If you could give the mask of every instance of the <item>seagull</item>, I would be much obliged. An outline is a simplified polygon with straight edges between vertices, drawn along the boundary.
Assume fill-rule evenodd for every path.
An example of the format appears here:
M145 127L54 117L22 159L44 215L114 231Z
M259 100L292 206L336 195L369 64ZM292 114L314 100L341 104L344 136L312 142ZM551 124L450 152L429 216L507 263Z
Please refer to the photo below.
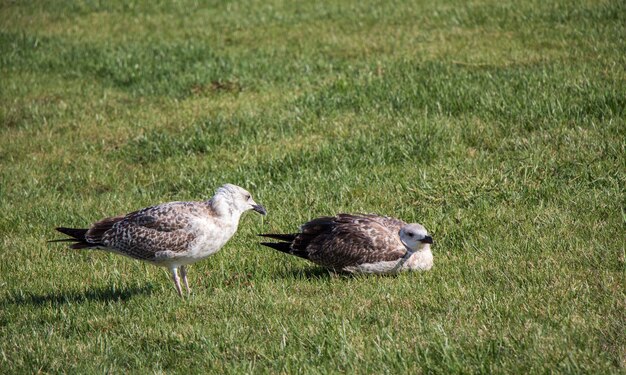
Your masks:
M336 272L383 274L393 274L403 271L430 270L433 265L433 256L430 248L433 243L433 239L422 225L415 223L408 224L396 218L367 214L347 214L343 213L333 217L323 217L317 218L302 225L298 234L260 234L260 236L279 240L283 242L264 242L260 244L282 252L300 257Z
M72 237L49 242L74 242L69 246L73 249L99 249L123 255L159 266L168 268L171 273L178 295L182 297L179 270L188 294L190 293L186 266L201 260L219 251L236 232L241 215L248 210L253 210L263 215L268 214L263 206L255 202L247 190L232 184L225 184L217 189L214 196L209 201L177 202L165 203L145 208L125 215L105 218L93 224L87 229L59 227L55 230Z

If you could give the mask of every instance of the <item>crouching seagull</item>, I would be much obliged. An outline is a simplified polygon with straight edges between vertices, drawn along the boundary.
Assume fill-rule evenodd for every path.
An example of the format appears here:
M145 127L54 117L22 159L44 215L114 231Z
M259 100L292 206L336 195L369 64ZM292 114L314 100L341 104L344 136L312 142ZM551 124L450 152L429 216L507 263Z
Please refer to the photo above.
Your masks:
M218 188L211 200L194 202L171 202L149 207L121 216L105 218L93 224L87 229L58 227L56 230L71 237L50 242L74 242L70 247L74 249L99 249L123 255L169 269L178 294L183 297L178 272L179 268L186 290L190 293L186 266L201 260L219 251L236 232L241 215L249 209L266 216L265 208L255 202L248 191L236 185L226 184Z
M334 217L320 217L302 225L298 234L260 234L260 236L281 240L283 242L262 242L261 244L285 253L301 257L335 272L339 271L355 273L393 274L403 271L428 270L433 267L433 256L430 248L433 243L433 239L422 225L414 223L408 224L396 218L365 214L339 214Z

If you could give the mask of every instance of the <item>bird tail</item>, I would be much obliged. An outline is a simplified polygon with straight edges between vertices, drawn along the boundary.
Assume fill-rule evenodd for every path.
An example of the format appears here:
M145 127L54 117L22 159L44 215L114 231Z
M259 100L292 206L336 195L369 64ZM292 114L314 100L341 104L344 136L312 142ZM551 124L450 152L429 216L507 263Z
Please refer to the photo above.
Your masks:
M294 255L300 257L304 259L309 259L307 253L298 249L294 248L293 243L295 239L296 241L297 234L259 234L259 236L264 237L275 239L283 241L284 242L261 242L260 244L264 246L269 247L276 250L287 254Z
M71 238L58 239L52 240L47 241L50 242L74 242L69 246L73 249L80 249L98 247L97 244L88 243L86 239L86 234L88 229L75 228L57 227L56 230L61 233L70 236Z

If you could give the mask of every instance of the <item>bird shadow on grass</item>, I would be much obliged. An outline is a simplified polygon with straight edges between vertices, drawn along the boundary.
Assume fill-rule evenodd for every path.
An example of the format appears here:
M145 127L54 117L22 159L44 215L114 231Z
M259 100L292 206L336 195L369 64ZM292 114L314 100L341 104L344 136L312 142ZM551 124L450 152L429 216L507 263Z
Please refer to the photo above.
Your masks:
M118 288L112 287L105 287L83 291L57 292L37 294L33 293L16 293L10 296L0 303L0 306L17 305L23 305L42 306L51 304L58 305L96 301L105 302L126 301L137 295L148 295L152 293L154 288L151 284L143 286L135 286Z
M318 267L309 267L311 268L288 269L284 269L279 271L275 276L285 279L292 279L315 280L327 280L334 279L353 278L354 276L349 273L335 273L328 270L324 268Z
M400 273L386 274L368 274L344 272L341 271L333 272L321 267L315 268L289 269L284 269L278 272L275 276L285 279L296 279L313 281L317 281L361 279L392 278L396 278L400 276Z

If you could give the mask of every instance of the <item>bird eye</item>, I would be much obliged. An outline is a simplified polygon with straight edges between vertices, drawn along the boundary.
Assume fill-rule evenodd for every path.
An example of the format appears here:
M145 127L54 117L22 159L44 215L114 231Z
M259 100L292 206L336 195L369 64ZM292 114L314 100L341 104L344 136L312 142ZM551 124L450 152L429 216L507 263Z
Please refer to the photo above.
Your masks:
M251 199L251 195L250 194L246 194L245 198L246 196L246 200L247 200Z
M415 235L411 232L410 232L406 234L410 237L413 237Z

